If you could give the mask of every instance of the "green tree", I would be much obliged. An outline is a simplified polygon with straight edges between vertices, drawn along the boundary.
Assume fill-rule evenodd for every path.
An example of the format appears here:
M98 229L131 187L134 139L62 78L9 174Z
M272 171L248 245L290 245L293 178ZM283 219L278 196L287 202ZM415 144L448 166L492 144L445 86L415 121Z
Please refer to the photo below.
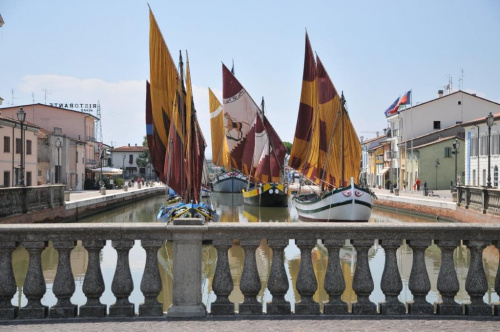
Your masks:
M147 149L139 155L139 156L136 160L136 164L141 168L145 168L149 165L151 164L151 158L149 149ZM143 142L142 146L147 147L147 140L146 136L144 136Z
M287 142L283 142L284 146L285 146L287 155L290 155L291 154L292 144L293 143Z

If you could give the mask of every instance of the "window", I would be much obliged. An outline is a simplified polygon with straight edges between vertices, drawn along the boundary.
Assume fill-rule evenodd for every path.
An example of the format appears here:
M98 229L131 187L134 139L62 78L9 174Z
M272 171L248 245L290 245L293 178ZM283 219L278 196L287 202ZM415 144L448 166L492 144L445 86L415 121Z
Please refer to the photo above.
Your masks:
M3 186L6 187L10 187L10 171L4 171L3 182Z
M441 129L441 125L440 121L434 121L433 125L433 129Z
M32 172L27 172L26 175L26 186L32 186Z
M495 166L494 168L494 172L493 187L496 188L498 187L498 166Z
M445 147L444 156L446 158L451 158L451 147Z
M483 169L482 172L482 182L483 186L486 186L487 182L486 181L486 169Z
M20 154L22 149L21 143L21 139L20 138L16 138L16 154Z
M470 149L470 155L473 156L478 156L478 145L479 141L477 137L473 137L471 138Z
M473 170L472 174L473 186L476 186L476 170Z
M497 133L491 135L491 154L494 155L499 155L500 153L500 135Z
M31 140L27 140L26 143L26 153L27 155L31 155L32 153L32 142Z
M78 151L76 151L76 163L78 163L79 156L78 155Z
M484 135L480 137L480 155L482 155L483 156L488 154L488 136Z
M129 164L133 164L133 156L131 153L129 156Z
M6 136L4 136L4 152L9 153L10 151L10 137Z

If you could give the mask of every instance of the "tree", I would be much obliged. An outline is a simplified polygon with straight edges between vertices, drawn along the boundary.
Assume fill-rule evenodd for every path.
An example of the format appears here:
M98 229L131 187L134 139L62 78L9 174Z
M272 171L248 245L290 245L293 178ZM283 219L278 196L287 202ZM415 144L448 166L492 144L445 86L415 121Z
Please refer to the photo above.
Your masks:
M136 162L137 166L141 168L145 168L149 165L151 164L151 158L149 149L147 149L139 155L139 156L136 160ZM144 138L142 146L147 147L147 139L145 135Z
M291 154L292 144L293 143L287 142L283 142L284 145L286 149L286 154L289 155Z

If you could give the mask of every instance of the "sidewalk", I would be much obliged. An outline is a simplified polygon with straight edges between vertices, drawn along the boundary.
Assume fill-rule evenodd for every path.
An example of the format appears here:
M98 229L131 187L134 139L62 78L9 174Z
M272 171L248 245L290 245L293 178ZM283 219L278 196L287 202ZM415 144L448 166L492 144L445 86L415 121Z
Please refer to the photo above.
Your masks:
M435 190L429 189L428 196L424 196L423 190L415 191L409 189L403 190L405 189L399 191L399 196L420 199L418 200L445 201L452 202L452 194L450 189L444 190ZM396 196L395 192L391 193L389 189L370 188L377 196L379 195Z
M70 191L69 202L74 202L89 199L126 193L137 191L145 190L149 188L158 188L160 187L165 188L165 185L156 181L152 187L141 185L141 189L137 189L139 188L136 182L133 187L128 187L127 192L123 188L117 189L106 189L106 192L103 196L99 190L94 190L74 191Z

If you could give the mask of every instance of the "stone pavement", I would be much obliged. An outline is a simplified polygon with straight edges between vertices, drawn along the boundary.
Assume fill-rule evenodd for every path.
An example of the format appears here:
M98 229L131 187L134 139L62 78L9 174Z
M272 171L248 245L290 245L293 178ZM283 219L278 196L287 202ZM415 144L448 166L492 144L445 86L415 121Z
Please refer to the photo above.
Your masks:
M472 331L477 332L494 331L498 329L499 324L498 320L462 319L417 319L407 318L403 319L393 318L382 319L374 318L370 319L350 318L328 318L322 317L305 318L285 317L257 319L243 319L239 318L223 319L208 318L196 320L145 320L133 319L111 320L74 321L69 320L58 322L51 321L42 323L38 321L13 324L0 322L0 331L41 332L72 331L70 332L91 331L191 331L195 332L208 331L212 332L229 331L246 331L250 332L273 331L303 332L314 331L339 331L343 332L356 331L384 332L393 331L401 332L412 331L418 332L429 331L435 332L442 331L451 332Z

